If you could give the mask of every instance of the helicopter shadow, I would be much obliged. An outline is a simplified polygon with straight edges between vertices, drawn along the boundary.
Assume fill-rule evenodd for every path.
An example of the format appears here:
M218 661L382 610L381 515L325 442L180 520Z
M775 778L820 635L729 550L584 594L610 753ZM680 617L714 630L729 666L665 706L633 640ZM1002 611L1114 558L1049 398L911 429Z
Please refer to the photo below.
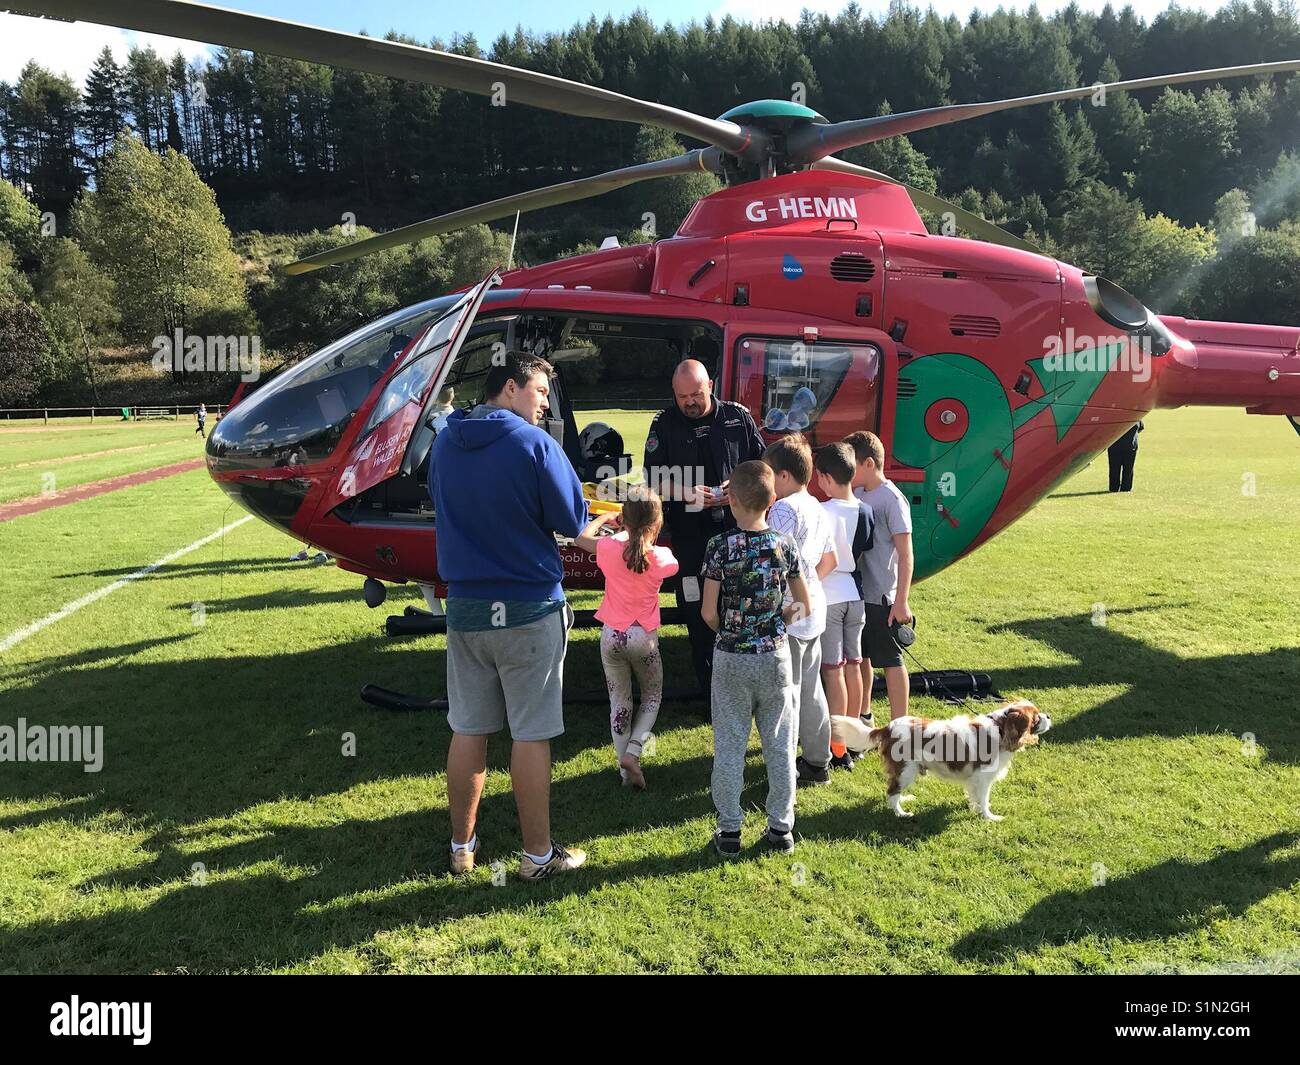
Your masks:
M1300 851L1279 856L1279 852L1296 849L1300 836L1295 831L1279 832L1201 862L1173 858L1126 876L1117 876L1087 887L1053 893L1032 906L1014 924L986 925L967 934L950 948L957 960L987 963L1012 962L1017 954L1073 943L1087 937L1162 940L1200 930L1227 917L1238 917L1274 893L1291 889L1300 879Z
M324 591L312 588L282 588L245 596L220 598L204 598L203 603L208 611L233 612L254 612L271 609L303 608L328 604L341 604L358 605L361 601L361 593L353 588ZM174 603L172 609L189 614L194 606L191 602ZM409 600L413 603L424 604L423 597L417 594Z
M1288 709L1300 684L1300 647L1278 648L1256 653L1194 658L1149 643L1107 625L1096 625L1090 613L1024 619L989 627L991 634L1007 633L1042 643L1073 659L1069 664L998 670L994 680L1002 692L1041 691L1040 706L1051 713L1051 689L1106 685L1124 687L1122 693L1089 710L1053 724L1048 744L1153 736L1178 737L1219 733L1241 738L1251 734L1265 750L1267 760L1287 764L1300 764L1300 722ZM1162 604L1107 611L1109 617L1173 609L1179 604Z
M223 574L262 574L274 571L302 570L312 567L310 561L292 562L280 556L242 559L237 562L218 560L211 560L192 562L172 562L162 569L152 572L148 578L152 581L208 575L219 576ZM135 565L98 569L66 572L51 575L55 579L72 579L86 577L118 578L139 572L141 566Z

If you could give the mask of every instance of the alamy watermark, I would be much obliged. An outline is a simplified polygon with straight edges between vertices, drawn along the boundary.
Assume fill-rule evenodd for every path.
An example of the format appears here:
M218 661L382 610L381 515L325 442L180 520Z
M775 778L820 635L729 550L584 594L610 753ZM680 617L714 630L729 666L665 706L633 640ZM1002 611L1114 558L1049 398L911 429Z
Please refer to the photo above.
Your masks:
M1152 371L1153 344L1151 336L1093 336L1077 334L1071 326L1061 335L1052 335L1044 339L1044 369L1049 372L1081 373L1085 372L1114 371L1129 374L1135 382L1144 382L1150 379Z
M56 1001L51 1005L49 1031L55 1037L69 1036L82 1037L93 1036L130 1037L134 1046L150 1045L151 1040L151 1002L123 1001L118 1002L82 1001L78 995L72 995L69 1000Z
M256 335L210 335L186 334L178 327L171 336L160 334L150 343L154 351L152 367L157 373L178 372L239 373L241 380L247 383L260 378L261 338Z
M991 765L997 760L1001 742L1001 733L996 727L978 727L968 730L943 728L934 730L927 736L924 725L913 725L905 729L890 728L889 758L899 762L944 763L974 763L978 765Z
M625 503L649 486L662 500L683 501L685 510L692 513L727 505L720 501L725 497L724 486L708 484L703 466L692 467L655 465L646 469L644 482L631 482L619 477L619 470L613 465L598 467L595 478L597 484L596 495L598 501Z
M16 726L0 725L0 762L83 762L83 772L96 773L102 769L104 753L103 726L59 725L29 725L26 719L19 717Z

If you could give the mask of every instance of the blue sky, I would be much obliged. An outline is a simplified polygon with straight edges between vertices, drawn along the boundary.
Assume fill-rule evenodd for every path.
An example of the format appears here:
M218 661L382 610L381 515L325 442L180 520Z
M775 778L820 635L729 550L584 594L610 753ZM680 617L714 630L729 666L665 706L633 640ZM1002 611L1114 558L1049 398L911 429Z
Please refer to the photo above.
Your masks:
M794 0L794 4L767 0L553 0L543 3L503 0L493 3L450 3L445 0L266 0L221 0L221 6L352 32L364 30L378 36L392 28L424 40L437 36L445 41L455 34L473 33L485 48L502 32L512 31L517 24L538 32L561 30L589 17L623 16L640 7L650 11L655 22L681 23L729 14L748 22L797 17L801 7L830 12L840 11L848 0ZM99 50L106 44L123 57L131 44L142 39L169 55L178 48L192 57L204 53L203 46L190 42L155 38L83 24L70 26L11 15L0 15L0 79L12 81L29 58L72 77L80 84ZM955 13L964 18L974 8L986 10L999 6L989 0L933 0L928 4L941 14ZM1166 0L1134 0L1133 5L1146 19L1166 8ZM1184 8L1217 9L1222 0L1179 0ZM870 13L887 10L889 0L860 0L859 6ZM1066 6L1067 0L1040 0L1038 7L1044 14ZM1078 0L1082 7L1101 10L1106 0ZM1024 7L1028 4L1012 0L1005 6Z

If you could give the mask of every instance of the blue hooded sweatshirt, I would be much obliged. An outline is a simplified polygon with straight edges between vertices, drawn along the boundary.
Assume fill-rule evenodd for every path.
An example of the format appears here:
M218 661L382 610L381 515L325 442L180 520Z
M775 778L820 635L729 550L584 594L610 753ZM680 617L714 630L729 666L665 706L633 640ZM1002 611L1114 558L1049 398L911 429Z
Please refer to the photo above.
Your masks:
M582 486L561 447L546 432L504 408L478 406L472 414L454 411L432 445L429 463L429 490L435 509L438 573L447 584L449 597L507 601L563 600L563 567L553 533L575 538L589 521Z

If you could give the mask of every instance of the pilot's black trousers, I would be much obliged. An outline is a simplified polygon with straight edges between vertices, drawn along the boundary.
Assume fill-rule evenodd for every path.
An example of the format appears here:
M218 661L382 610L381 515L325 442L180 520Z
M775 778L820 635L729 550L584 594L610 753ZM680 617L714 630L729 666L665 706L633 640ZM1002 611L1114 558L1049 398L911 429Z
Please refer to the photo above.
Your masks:
M704 578L700 575L708 540L712 534L711 530L705 535L674 535L671 546L680 566L672 584L681 619L687 626L693 666L700 686L707 700L711 685L713 651L716 634L703 620L700 613ZM688 598L685 589L691 577L695 579L694 594Z
M1109 468L1109 488L1110 492L1123 491L1131 491L1132 487L1134 468L1137 450L1133 448L1117 444L1111 446L1108 450Z

